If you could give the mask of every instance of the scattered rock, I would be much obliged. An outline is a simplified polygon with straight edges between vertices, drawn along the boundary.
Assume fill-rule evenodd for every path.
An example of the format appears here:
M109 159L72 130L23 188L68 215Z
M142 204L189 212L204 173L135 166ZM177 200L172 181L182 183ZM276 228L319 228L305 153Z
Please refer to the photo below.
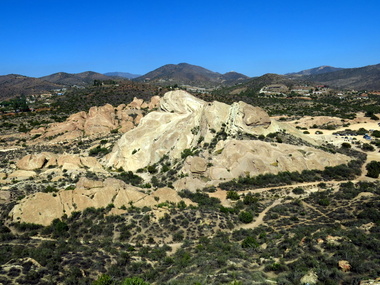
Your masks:
M300 283L303 284L307 284L311 285L312 284L316 284L318 281L318 277L314 270L312 270L310 271L300 279Z
M339 268L344 272L349 272L351 270L351 266L348 261L344 260L340 260L338 263Z

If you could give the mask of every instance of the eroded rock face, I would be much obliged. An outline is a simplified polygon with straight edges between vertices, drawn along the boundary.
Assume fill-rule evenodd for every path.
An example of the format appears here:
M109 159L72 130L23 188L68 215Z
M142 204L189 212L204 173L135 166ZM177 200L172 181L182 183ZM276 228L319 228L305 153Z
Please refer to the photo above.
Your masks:
M57 165L57 155L56 155L52 153L45 152L41 152L43 153L35 154L29 154L25 156L17 162L16 166L20 169L23 170L31 170L40 169L44 167L47 167L51 165Z
M116 108L109 104L99 107L92 107L87 113L83 111L72 115L64 122L51 124L46 128L41 128L33 130L29 133L32 135L41 135L34 141L39 142L47 139L51 142L55 142L67 140L72 140L86 136L94 136L108 134L113 130L117 130L122 133L123 133L132 129L138 124L143 115L142 108L152 109L157 108L160 100L159 96L152 97L150 102L144 102L143 100L135 98L129 105L122 104L116 107Z
M142 119L138 127L124 134L112 151L105 160L106 166L118 168L122 167L127 171L136 171L136 170L158 162L162 156L167 155L172 159L180 158L183 151L197 146L199 140L202 139L209 144L217 132L224 128L227 133L233 135L240 131L252 134L260 134L266 131L271 124L269 116L260 108L254 107L242 102L236 103L230 106L226 104L218 102L209 103L197 98L182 90L167 92L160 102L160 111L150 113Z
M57 167L68 170L73 170L83 168L87 168L95 172L104 172L102 165L97 161L95 157L82 157L77 155L73 155L65 154L61 155L48 152L43 152L38 154L29 154L20 159L16 164L17 168L27 171L34 170L43 169L41 168Z
M163 201L167 201L177 203L183 199L187 205L193 204L190 200L181 198L174 189L166 188L162 188L157 190L150 195L143 192L142 189L126 184L120 180L109 178L103 181L93 181L83 177L78 182L75 190L64 190L60 191L54 195L50 193L42 193L40 192L25 198L17 205L12 210L10 214L14 221L19 221L39 224L47 226L56 218L60 218L65 214L69 215L74 211L82 211L89 207L93 207L97 208L104 207L112 203L118 209L123 206L129 207L130 203L138 207L153 206ZM159 197L159 201L156 201L155 197Z
M286 171L290 172L315 169L322 170L328 166L333 166L349 162L350 158L344 155L327 153L321 150L305 146L299 146L284 144L276 144L255 140L256 141L246 140L228 140L225 144L220 154L213 157L211 161L213 165L210 169L209 178L214 179L237 177L248 174L252 176L267 173L275 173Z
M206 171L207 167L207 162L204 158L198 157L192 157L188 160L188 164L190 165L190 171L193 173L202 173Z

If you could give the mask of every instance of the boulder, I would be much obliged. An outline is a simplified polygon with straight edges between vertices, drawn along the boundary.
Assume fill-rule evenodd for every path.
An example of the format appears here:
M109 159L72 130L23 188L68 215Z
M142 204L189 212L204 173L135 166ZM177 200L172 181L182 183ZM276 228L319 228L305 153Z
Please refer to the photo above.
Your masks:
M35 154L29 154L20 159L16 164L17 168L24 170L34 170L39 169L53 165L53 166L57 164L56 159L57 156L55 154L47 152L41 152L43 153Z
M351 270L351 266L348 261L344 260L340 260L338 263L338 267L344 272L349 272Z
M10 200L11 196L10 194L12 193L9 191L1 191L0 189L0 204L2 204L6 203Z
M84 123L84 131L85 135L89 136L97 134L103 134L108 133L112 130L118 127L118 123L116 121L115 109L111 104L107 104L101 107L91 107L88 113L87 119Z
M21 170L16 170L8 176L9 179L24 180L31 179L29 178L34 177L38 174L37 173L33 171Z
M204 158L198 157L192 157L188 160L188 164L190 165L190 171L193 173L202 173L206 171L207 167L207 162Z
M251 127L254 126L262 126L267 127L271 124L271 120L269 116L263 109L256 107L250 105L245 103L241 102L243 114L243 120L246 125Z

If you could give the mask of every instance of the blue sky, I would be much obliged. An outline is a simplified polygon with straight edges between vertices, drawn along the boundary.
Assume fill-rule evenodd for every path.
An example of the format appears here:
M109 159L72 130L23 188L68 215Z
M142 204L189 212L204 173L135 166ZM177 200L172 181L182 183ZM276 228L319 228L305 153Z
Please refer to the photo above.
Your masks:
M185 62L223 73L233 70L251 76L258 76L269 72L282 74L325 65L340 67L358 67L380 63L380 23L379 18L380 0L353 1L349 0L289 1L268 0L264 1L216 1L212 0L172 1L167 0L157 1L42 0L1 0L0 7L0 75L14 73L38 77L62 71L76 73L90 70L100 72L120 71L143 74L169 63L175 64Z

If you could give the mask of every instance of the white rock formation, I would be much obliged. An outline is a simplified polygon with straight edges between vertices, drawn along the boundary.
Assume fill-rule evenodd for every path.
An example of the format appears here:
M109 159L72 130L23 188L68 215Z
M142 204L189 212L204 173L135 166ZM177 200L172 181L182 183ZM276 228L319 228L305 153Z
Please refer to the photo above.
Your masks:
M225 131L231 135L241 132L252 134L260 134L268 132L276 127L269 129L272 123L269 117L262 109L251 106L243 102L235 103L230 106L226 104L218 102L209 103L197 98L182 90L167 92L160 102L160 110L155 112L151 112L142 119L138 127L124 134L112 151L107 157L105 161L105 165L117 168L122 167L126 170L136 171L138 169L157 162L163 155L167 155L172 159L181 158L181 152L185 149L190 149L197 146L199 138L203 138L205 142L210 142L217 132L225 125Z

